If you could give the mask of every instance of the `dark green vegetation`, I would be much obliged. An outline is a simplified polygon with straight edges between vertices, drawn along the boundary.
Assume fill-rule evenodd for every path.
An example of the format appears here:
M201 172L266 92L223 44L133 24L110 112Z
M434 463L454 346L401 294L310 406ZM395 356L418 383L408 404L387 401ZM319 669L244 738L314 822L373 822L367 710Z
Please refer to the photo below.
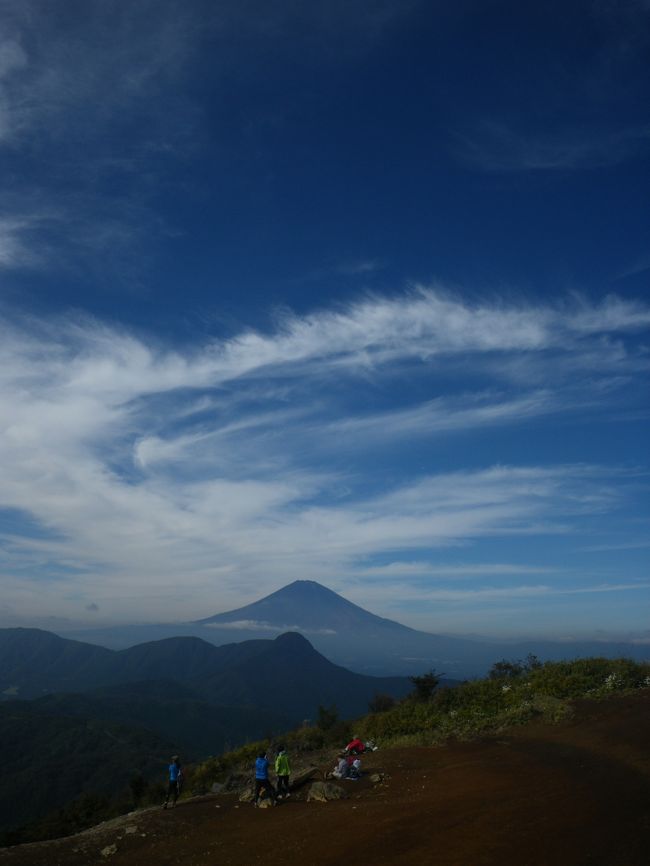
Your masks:
M331 713L325 713L326 725L299 728L282 737L283 742L293 754L326 748L341 748L353 732L365 739L375 739L383 748L410 745L436 745L450 738L471 739L535 720L555 722L571 713L571 698L603 699L613 694L650 687L650 665L625 659L612 660L601 658L582 659L571 662L540 662L530 655L525 662L500 662L494 665L488 678L466 682L454 688L429 688L437 678L435 672L417 678L425 683L414 682L413 692L402 700L354 721L329 724ZM198 765L192 771L193 787L206 791L214 781L222 781L231 773L247 767L260 748L267 748L267 741L249 745Z
M108 720L125 725L135 725L158 733L174 744L174 750L183 754L187 758L195 758L218 753L235 745L274 731L284 730L295 724L296 718L277 711L267 710L262 712L257 708L248 706L236 707L217 705L198 699L177 680L139 682L107 687L82 694L55 694L32 702L39 712L54 716L70 716Z
M570 662L540 662L533 656L525 662L501 662L494 665L488 678L467 682L454 689L437 689L428 699L422 699L417 693L383 713L366 716L360 723L360 729L364 736L378 739L385 745L428 745L438 743L452 737L460 739L474 737L513 725L524 724L535 719L558 720L570 712L570 699L582 697L602 698L617 692L650 686L650 665L623 659L614 660L599 658L581 659Z
M150 731L93 719L46 715L36 702L13 702L0 705L0 738L3 754L3 784L0 788L0 843L4 845L70 833L110 816L126 811L143 801L145 794L158 800L162 790L159 783L150 791L146 779L164 780L165 769L173 745Z

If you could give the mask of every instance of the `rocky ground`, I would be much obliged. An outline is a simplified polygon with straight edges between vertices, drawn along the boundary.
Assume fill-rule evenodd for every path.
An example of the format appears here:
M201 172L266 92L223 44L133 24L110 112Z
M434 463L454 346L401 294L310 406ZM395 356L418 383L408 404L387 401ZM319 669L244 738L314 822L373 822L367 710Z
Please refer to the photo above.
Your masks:
M379 751L364 760L364 779L340 784L348 797L328 802L307 801L308 783L287 802L265 810L240 802L236 792L183 801L174 811L145 810L117 819L74 837L0 850L0 866L139 866L175 864L186 866L235 866L304 864L311 866L349 862L365 864L436 864L440 866L648 866L650 862L650 690L598 702L577 701L573 716L556 726L531 725L474 743L453 743L441 748L413 748Z

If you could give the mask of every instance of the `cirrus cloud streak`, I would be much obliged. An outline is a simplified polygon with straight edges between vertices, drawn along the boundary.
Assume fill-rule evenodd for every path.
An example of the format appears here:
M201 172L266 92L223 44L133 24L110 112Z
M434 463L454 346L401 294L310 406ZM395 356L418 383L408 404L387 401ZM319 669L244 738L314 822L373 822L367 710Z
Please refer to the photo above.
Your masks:
M594 306L575 298L558 307L475 303L430 288L396 296L364 298L346 307L281 318L273 332L246 331L185 350L88 319L15 321L8 310L0 334L0 508L14 517L12 530L0 533L0 563L5 601L17 612L31 604L62 616L97 603L104 615L118 617L125 598L133 615L159 620L172 603L178 616L198 617L221 599L221 608L292 579L310 577L340 587L346 578L373 580L373 569L406 555L471 547L488 539L567 534L616 509L639 481L636 469L582 464L496 464L487 457L483 466L402 466L402 442L428 441L459 431L473 437L485 430L570 416L577 410L607 413L648 362L635 336L650 324L650 307L614 297ZM538 387L539 370L515 381L511 365L523 357L528 369L545 366L552 373L543 390ZM365 464L362 452L371 444L390 471L381 479ZM384 398L387 384L405 383L398 401ZM600 351L604 339L617 341L617 352ZM591 358L587 373L576 383L584 355ZM357 400L359 381L367 382L365 403ZM522 564L521 574L544 568L533 562Z

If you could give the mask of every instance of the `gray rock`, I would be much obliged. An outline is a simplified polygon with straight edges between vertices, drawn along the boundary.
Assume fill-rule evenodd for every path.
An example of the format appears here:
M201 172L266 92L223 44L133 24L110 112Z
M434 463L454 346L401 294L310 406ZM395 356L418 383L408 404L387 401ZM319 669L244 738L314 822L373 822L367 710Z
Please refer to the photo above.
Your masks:
M310 787L307 799L308 801L327 802L327 801L344 799L348 797L347 792L339 786L328 782L315 782Z
M268 797L262 797L258 802L257 808L265 809L272 806L272 800Z
M370 781L374 784L377 784L383 782L384 778L384 774L382 773L374 773L369 777Z
M253 802L254 798L254 788L250 785L239 792L239 802L248 803Z
M102 857L108 857L116 853L118 849L116 844L112 844L103 848L100 852Z
M253 803L255 798L255 790L254 786L250 785L241 791L238 798L240 803ZM258 801L259 807L266 808L266 806L271 805L271 797L265 792L263 792Z

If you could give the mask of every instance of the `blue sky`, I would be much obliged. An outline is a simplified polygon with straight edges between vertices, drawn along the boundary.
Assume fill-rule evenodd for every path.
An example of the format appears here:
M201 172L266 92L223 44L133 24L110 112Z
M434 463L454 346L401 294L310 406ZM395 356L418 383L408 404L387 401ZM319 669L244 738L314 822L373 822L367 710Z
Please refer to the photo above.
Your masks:
M650 244L648 173L650 158L650 7L645 0L546 3L359 0L313 4L290 2L3 2L0 18L0 625L96 624L197 618L244 604L295 579L315 579L373 611L429 631L488 634L608 635L649 641L648 380Z

